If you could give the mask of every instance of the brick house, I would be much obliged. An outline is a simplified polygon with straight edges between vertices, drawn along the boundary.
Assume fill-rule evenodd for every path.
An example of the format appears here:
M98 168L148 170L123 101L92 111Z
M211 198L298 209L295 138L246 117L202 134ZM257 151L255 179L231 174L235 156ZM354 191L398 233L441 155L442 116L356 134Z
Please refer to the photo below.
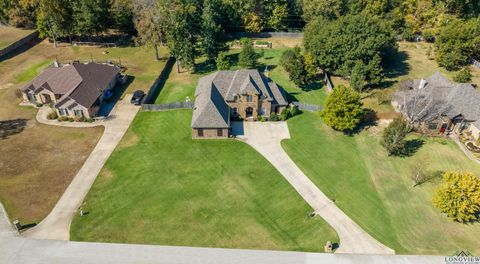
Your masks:
M402 81L398 90L394 95L392 100L392 104L396 110L401 113L409 120L412 116L420 121L413 123L417 130L425 134L432 135L438 135L451 133L458 134L464 131L470 131L473 137L478 140L480 136L480 94L471 84L461 83L453 83L437 72L431 76L424 79Z
M200 79L195 92L195 102L191 126L192 126L192 138L224 138L229 136L230 123L231 119L242 119L246 121L257 121L260 116L267 118L273 113L280 113L288 104L283 89L257 70L238 70L236 71L219 71L204 77Z
M110 64L90 63L78 63L68 64L60 66L56 64L47 68L43 71L34 79L21 88L24 101L36 104L52 104L58 115L62 116L92 118L97 115L100 106L104 99L105 92L114 88L120 76L120 68Z

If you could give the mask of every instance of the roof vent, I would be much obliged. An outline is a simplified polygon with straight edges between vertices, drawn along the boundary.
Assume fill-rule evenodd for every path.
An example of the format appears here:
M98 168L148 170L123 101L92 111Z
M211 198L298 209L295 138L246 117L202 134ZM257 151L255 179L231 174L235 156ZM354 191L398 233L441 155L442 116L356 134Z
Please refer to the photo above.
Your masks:
M425 88L426 84L427 86L427 81L425 79L421 79L419 87L419 89L421 89Z

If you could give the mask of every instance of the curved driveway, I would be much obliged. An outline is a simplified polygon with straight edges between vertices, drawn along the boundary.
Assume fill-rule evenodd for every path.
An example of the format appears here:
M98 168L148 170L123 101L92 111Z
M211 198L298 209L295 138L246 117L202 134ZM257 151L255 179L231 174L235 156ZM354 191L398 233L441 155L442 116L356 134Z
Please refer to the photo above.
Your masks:
M280 144L281 140L290 138L288 127L286 122L234 122L232 126L233 133L241 140L249 144L267 159L284 177L292 186L314 210L316 214L320 216L334 228L340 239L340 246L336 252L341 253L376 254L395 254L394 250L387 247L376 240L355 223L328 198L297 166L283 149Z
M125 98L117 103L111 114L111 118L99 122L98 125L103 125L105 129L104 133L97 144L94 149L63 194L49 215L36 226L23 233L23 235L31 238L44 239L69 240L69 233L70 225L74 216L77 212L87 194L101 169L127 130L130 124L138 111L139 107L131 105L129 96L125 96ZM76 124L67 122L60 123L56 121L44 120L38 116L36 117L39 122L55 125L62 125L67 124L72 126ZM85 126L92 126L96 124L85 123Z

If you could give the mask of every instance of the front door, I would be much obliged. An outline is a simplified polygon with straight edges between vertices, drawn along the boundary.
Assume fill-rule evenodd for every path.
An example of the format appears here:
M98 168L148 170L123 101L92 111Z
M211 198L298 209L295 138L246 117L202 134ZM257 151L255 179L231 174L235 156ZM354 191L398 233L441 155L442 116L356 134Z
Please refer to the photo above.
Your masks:
M52 100L50 96L51 95L46 94L42 94L43 98L43 103L48 104L52 102Z
M251 118L253 115L253 108L251 107L247 107L245 111L246 117L247 118Z

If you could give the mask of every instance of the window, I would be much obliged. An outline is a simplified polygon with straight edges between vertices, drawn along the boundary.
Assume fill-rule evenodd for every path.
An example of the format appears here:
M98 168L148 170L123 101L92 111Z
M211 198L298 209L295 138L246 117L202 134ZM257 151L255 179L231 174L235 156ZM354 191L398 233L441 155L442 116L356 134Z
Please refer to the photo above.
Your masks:
M219 137L223 137L223 129L217 129L217 136Z
M234 95L233 97L233 101L237 101L237 95Z
M234 116L238 115L238 108L237 107L233 107L232 110L232 112Z
M253 96L251 95L247 95L247 102L253 102Z
M59 110L58 108L60 116L68 116L68 110L63 108L60 108Z
M431 130L436 130L438 128L438 124L436 123L429 123L428 125L428 129Z
M83 110L74 110L74 112L75 116L80 117L84 117Z
M198 129L198 137L203 137L204 136L204 132L203 129Z
M263 116L267 115L266 110L265 106L264 108L263 106L260 110L260 115L264 115Z

